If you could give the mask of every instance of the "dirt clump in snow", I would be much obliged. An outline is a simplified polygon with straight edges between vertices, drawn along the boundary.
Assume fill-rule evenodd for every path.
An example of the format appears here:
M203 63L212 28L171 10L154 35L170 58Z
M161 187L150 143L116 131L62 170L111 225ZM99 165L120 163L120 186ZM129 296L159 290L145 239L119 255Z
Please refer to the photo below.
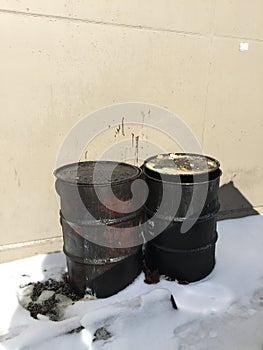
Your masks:
M95 332L94 334L93 343L94 341L103 340L107 340L112 337L112 334L104 327L100 327L102 328L98 328Z
M81 296L76 294L71 288L69 283L68 280L67 274L63 274L63 278L61 281L57 281L53 279L48 279L47 281L43 282L39 282L33 283L34 289L33 287L32 295L31 297L34 302L39 298L43 291L47 290L50 291L54 291L56 295L57 294L60 294L65 296L69 298L74 301L80 300Z
M58 281L51 279L42 282L38 282L30 283L25 286L21 287L18 293L18 298L20 303L24 308L30 312L31 317L37 319L41 318L40 314L41 315L45 316L54 321L59 321L63 316L63 312L66 307L81 299L82 297L74 292L71 288L68 279L67 274L64 274L62 280Z

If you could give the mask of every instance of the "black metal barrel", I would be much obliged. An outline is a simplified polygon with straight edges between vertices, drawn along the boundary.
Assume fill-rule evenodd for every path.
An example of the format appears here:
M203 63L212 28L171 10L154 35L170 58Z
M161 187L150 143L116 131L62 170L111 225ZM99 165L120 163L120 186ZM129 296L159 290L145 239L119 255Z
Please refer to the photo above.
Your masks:
M136 209L131 199L135 196L140 197L140 193L131 192L131 186L133 182L141 177L141 169L128 164L106 161L93 162L88 161L71 164L58 168L54 173L56 177L56 190L60 197L61 202L60 221L62 226L64 245L64 251L66 255L70 283L73 289L82 296L88 288L98 297L107 297L116 293L130 284L141 271L142 267L142 252L141 245L138 245L138 237L141 233L140 228L143 217L143 208Z
M221 172L219 162L213 158L196 154L175 153L158 155L145 160L143 167L144 176L149 189L149 194L145 206L145 210L147 217L147 229L146 236L148 241L145 246L145 258L147 266L151 269L158 269L160 273L181 281L193 282L201 279L208 275L213 269L215 264L215 250L217 238L216 223L216 216L219 209L218 195L219 183Z

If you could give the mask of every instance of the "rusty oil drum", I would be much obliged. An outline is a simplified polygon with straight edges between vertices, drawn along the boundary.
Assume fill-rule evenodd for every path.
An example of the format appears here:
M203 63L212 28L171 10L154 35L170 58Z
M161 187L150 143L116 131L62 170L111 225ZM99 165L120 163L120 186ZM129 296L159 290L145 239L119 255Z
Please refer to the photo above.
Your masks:
M70 283L72 287L78 294L83 295L88 289L98 297L109 297L127 286L138 276L142 269L142 246L138 244L138 237L141 233L140 228L144 213L142 208L133 210L133 205L131 201L132 196L141 196L137 187L137 193L131 192L131 186L133 182L141 177L141 169L128 164L108 161L86 161L62 166L53 173L57 177L55 186L61 202L60 221L62 227L64 246L64 252L66 256ZM96 177L92 177L96 166Z
M215 251L217 238L216 221L216 216L219 209L218 195L219 183L221 172L219 162L211 157L195 154L176 153L158 155L145 160L143 167L144 177L149 189L149 194L145 206L148 228L146 234L149 240L145 246L145 260L148 267L153 270L158 269L160 273L179 281L192 282L202 279L212 271L215 265ZM187 232L180 232L187 217L189 225ZM202 208L199 205L198 197L203 198ZM194 190L197 201L192 202ZM159 214L159 209L162 204L162 210ZM165 197L162 196L165 190Z

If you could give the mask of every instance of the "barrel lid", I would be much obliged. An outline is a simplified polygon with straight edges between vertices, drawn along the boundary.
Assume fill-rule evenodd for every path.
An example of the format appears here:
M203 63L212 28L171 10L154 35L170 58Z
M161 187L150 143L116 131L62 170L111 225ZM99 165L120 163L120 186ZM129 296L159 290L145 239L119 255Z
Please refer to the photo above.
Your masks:
M132 180L136 178L141 174L141 170L135 166L123 162L105 161L84 161L86 162L81 162L69 164L60 167L53 172L56 178L62 181L79 185L108 185L114 183L120 183ZM96 174L94 174L94 170L96 170Z
M144 168L146 173L151 176L159 178L161 174L163 179L167 180L178 177L185 178L185 179L194 177L196 178L201 177L204 179L207 174L209 178L211 178L211 174L216 172L217 174L221 174L221 171L219 170L220 164L217 160L211 157L203 155L190 153L169 153L165 154L159 154L149 158L144 162Z

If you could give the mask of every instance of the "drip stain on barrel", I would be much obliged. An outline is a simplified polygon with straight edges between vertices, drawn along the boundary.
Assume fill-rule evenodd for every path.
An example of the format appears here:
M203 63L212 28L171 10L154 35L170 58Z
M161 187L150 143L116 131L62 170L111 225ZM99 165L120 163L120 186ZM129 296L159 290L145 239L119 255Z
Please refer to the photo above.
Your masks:
M213 269L215 264L215 250L217 238L216 223L216 215L219 209L218 195L219 183L221 172L219 162L211 157L197 154L183 153L158 154L146 160L142 166L144 177L149 189L149 194L145 206L145 210L148 221L148 229L145 233L149 240L145 246L145 260L148 267L152 270L158 269L160 273L174 279L192 282L205 278ZM182 233L182 227L187 219L191 226L186 232ZM198 202L199 197L204 199L202 205ZM192 201L193 194L197 199ZM161 206L163 211L158 212Z
M60 197L61 201L60 220L62 227L64 246L64 251L66 255L70 284L77 293L83 295L88 288L98 297L107 297L116 293L131 283L142 270L142 252L141 245L137 245L140 228L143 217L143 208L133 209L131 186L133 181L141 177L141 169L128 164L108 161L87 161L65 165L59 168L54 172L56 179L56 190Z

